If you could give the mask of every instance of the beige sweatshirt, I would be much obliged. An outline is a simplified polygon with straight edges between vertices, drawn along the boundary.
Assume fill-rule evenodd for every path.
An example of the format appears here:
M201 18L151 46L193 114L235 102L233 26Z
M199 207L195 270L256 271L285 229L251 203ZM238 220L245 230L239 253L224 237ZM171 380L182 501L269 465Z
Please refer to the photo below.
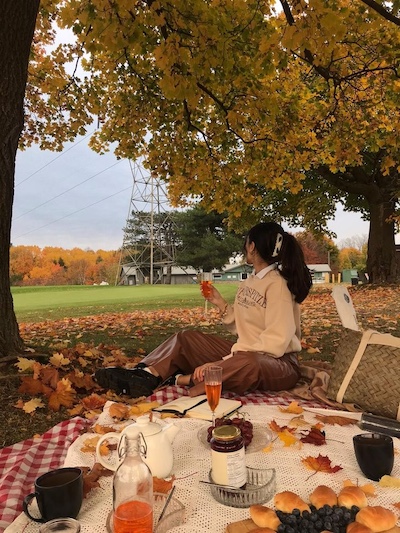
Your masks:
M230 331L238 335L237 342L233 345L231 353L238 351L250 351L265 352L275 357L281 357L284 353L301 351L300 334L300 305L294 301L294 297L287 287L287 283L277 270L269 270L261 279L256 275L252 275L240 284L236 296L234 306L228 306L227 313L222 321Z

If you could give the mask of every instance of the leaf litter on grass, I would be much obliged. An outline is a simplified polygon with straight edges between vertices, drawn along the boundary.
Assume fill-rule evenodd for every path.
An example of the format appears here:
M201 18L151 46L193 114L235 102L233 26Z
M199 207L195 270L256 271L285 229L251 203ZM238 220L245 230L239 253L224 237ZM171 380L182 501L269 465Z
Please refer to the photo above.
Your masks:
M0 438L0 445L7 445L44 431L59 421L76 415L92 417L99 412L107 399L120 399L110 392L102 391L93 381L91 377L96 368L103 366L134 366L147 353L169 335L184 328L195 328L210 333L223 333L219 313L213 308L206 313L203 307L121 313L111 313L52 321L20 324L20 333L33 359L21 356L16 366L10 365L2 368L3 374L12 376L7 385L2 387L0 397L3 405L9 405L14 412L0 415L0 423L10 435ZM343 330L329 289L319 289L312 292L302 305L303 359L332 360ZM359 321L363 329L370 327L387 332L385 325L393 335L400 335L400 286L378 287L359 287L349 287ZM35 351L40 352L44 346L50 355L45 359L35 360ZM94 342L101 337L103 342ZM14 375L18 371L20 379Z

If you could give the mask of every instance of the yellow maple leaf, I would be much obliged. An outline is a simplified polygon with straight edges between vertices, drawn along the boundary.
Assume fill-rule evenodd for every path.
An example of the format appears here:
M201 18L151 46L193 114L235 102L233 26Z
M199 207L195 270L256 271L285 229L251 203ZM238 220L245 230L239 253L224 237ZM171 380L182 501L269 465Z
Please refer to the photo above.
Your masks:
M278 435L279 439L284 443L284 447L288 447L292 446L296 444L301 444L298 439L298 438L293 435L290 431L286 430L282 431L284 432L279 432Z
M160 406L159 402L155 401L151 402L142 402L138 404L132 405L129 409L129 415L138 415L146 413Z
M271 443L262 449L262 450L264 453L268 453L272 452L273 448L273 442L271 442Z
M367 496L375 496L375 489L372 483L368 483L360 486L354 483L351 480L347 479L343 481L343 485L344 487L351 486L358 486L366 495Z
M82 447L81 446L81 451L85 453L92 453L96 452L96 450L97 444L100 438L99 434L85 440ZM100 446L100 455L104 455L104 456L108 455L109 451L110 451L106 443L104 441Z
M378 483L380 486L385 487L400 488L400 478L393 477L388 475L387 475L382 476L382 477Z
M293 401L285 408L283 407L279 407L282 413L283 412L295 414L299 414L303 412L303 408L300 406L299 405L297 401Z
M49 360L50 363L54 366L58 368L69 365L71 363L70 359L65 358L62 353L54 353L50 359Z
M23 372L27 370L32 370L35 362L34 360L29 359L22 357L18 357L18 362L13 365L17 367L19 372Z
M34 398L23 404L23 409L27 414L32 413L38 408L42 408L46 406L40 398Z

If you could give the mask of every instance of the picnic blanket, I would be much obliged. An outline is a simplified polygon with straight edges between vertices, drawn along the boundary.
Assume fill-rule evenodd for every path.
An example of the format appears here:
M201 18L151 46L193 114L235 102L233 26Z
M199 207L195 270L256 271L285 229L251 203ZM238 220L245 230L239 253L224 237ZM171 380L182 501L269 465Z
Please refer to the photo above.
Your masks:
M68 449L75 439L93 423L79 417L70 420L61 422L39 437L29 439L0 450L0 533L21 513L23 499L28 493L33 491L34 481L37 477L49 470L63 466ZM292 395L288 392L274 392L255 391L239 397L234 393L224 392L222 397L240 399L244 405L287 405L294 400L304 407L320 408L325 406L321 402L315 399L301 399ZM169 386L157 391L147 399L151 401L158 401L161 405L182 396L189 394L187 387Z
M0 532L4 530L21 512L23 499L27 494L33 490L34 482L37 477L49 470L58 468L63 465L69 447L82 432L88 428L88 421L78 416L73 419L61 422L39 437L35 437L13 445L0 450Z

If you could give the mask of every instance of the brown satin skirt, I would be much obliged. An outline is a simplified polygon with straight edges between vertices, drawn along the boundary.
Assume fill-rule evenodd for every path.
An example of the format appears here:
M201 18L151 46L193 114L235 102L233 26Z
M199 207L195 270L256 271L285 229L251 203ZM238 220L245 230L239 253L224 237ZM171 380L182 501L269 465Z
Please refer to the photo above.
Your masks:
M171 336L143 359L143 363L154 368L164 380L179 370L183 374L192 374L195 368L205 363L218 361L218 365L223 368L223 389L240 394L254 390L276 391L290 389L296 384L300 376L299 364L295 353L288 353L278 358L263 352L235 352L234 356L221 362L221 359L230 353L233 342L215 335L205 334L196 330L183 330ZM204 382L195 383L190 390L190 395L195 396L204 393Z

